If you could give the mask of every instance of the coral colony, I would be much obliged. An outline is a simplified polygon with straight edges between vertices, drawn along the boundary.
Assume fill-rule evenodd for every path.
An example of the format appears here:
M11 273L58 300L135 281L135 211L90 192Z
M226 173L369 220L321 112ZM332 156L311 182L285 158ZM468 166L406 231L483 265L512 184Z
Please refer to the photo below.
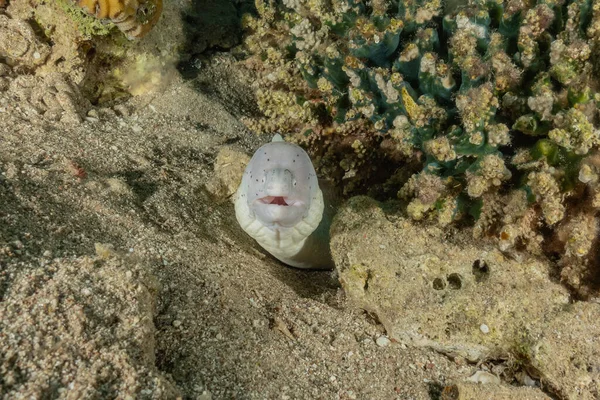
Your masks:
M256 0L257 15L245 16L247 64L258 73L256 96L264 117L245 121L255 132L287 132L287 139L298 142L309 150L322 174L335 178L349 195L377 182L384 194L394 188L400 198L408 200L407 213L414 219L436 220L442 225L471 218L476 236L494 235L503 251L523 247L536 254L546 249L540 231L549 226L559 240L551 240L562 255L563 278L578 287L577 279L566 272L590 260L598 225L594 216L600 204L599 112L600 98L600 0L559 1L509 0L475 0L445 8L441 1L351 0Z

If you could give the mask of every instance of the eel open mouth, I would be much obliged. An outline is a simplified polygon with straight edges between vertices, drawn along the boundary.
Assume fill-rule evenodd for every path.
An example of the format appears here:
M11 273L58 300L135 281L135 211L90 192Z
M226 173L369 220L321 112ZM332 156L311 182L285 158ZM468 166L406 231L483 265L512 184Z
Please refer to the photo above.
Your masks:
M258 200L264 204L272 204L276 205L287 206L291 205L289 201L286 197L280 196L267 196L260 199Z

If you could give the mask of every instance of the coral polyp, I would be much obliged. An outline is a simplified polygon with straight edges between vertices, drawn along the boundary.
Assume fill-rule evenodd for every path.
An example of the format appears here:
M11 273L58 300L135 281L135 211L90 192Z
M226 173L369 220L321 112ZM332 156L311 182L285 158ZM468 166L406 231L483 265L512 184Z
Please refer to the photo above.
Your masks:
M76 0L77 5L89 14L99 19L105 19L109 20L131 39L138 39L146 35L159 19L162 11L162 0Z
M593 214L597 211L597 180L589 178L592 162L580 173L583 159L597 153L600 146L600 0L542 0L530 2L507 0L473 0L445 8L439 0L324 1L282 0L256 0L258 15L245 17L247 64L257 72L257 98L264 117L245 121L255 132L288 132L288 138L305 146L317 158L317 170L337 180L347 194L368 191L384 198L397 194L409 202L407 209L412 218L436 220L443 225L468 218L475 225L475 235L492 235L507 252L524 246L535 252L543 246L537 233L542 226L553 230L572 219L570 208L588 204L587 212ZM572 239L585 244L568 253L581 255L591 246L582 239ZM517 200L520 212L511 215ZM578 238L590 238L586 233L578 233Z

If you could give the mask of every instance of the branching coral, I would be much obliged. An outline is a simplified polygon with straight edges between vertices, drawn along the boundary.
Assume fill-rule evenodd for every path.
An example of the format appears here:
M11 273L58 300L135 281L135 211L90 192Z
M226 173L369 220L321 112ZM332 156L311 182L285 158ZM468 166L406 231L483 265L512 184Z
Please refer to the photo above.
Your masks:
M387 191L392 187L385 179L397 182L398 171L419 161L422 169L404 184L398 195L409 200L408 212L414 219L436 217L442 225L467 217L474 219L476 235L492 234L504 250L523 246L538 253L542 239L538 232L542 225L555 230L580 202L600 203L596 167L581 161L600 147L600 79L600 0L469 1L467 6L444 10L439 0L385 1L338 0L256 0L258 16L246 16L248 65L256 71L259 104L266 117L247 122L255 130L265 132L285 131L290 139L301 143L318 156L321 171L339 179L347 193L378 184Z

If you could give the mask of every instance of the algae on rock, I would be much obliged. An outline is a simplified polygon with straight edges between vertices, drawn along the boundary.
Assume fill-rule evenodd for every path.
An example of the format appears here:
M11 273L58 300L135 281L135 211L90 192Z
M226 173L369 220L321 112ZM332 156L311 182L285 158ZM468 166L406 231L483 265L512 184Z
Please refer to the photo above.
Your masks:
M582 398L591 399L600 394L600 324L596 318L600 313L600 304L588 303L573 306L567 289L550 278L552 271L551 263L543 257L532 257L518 261L507 257L491 243L476 242L462 230L447 231L432 224L416 223L367 197L353 197L337 214L331 228L331 248L340 281L348 297L353 303L375 315L393 340L417 346L425 346L454 357L461 357L475 363L491 359L511 359L538 372L540 381L568 399Z

